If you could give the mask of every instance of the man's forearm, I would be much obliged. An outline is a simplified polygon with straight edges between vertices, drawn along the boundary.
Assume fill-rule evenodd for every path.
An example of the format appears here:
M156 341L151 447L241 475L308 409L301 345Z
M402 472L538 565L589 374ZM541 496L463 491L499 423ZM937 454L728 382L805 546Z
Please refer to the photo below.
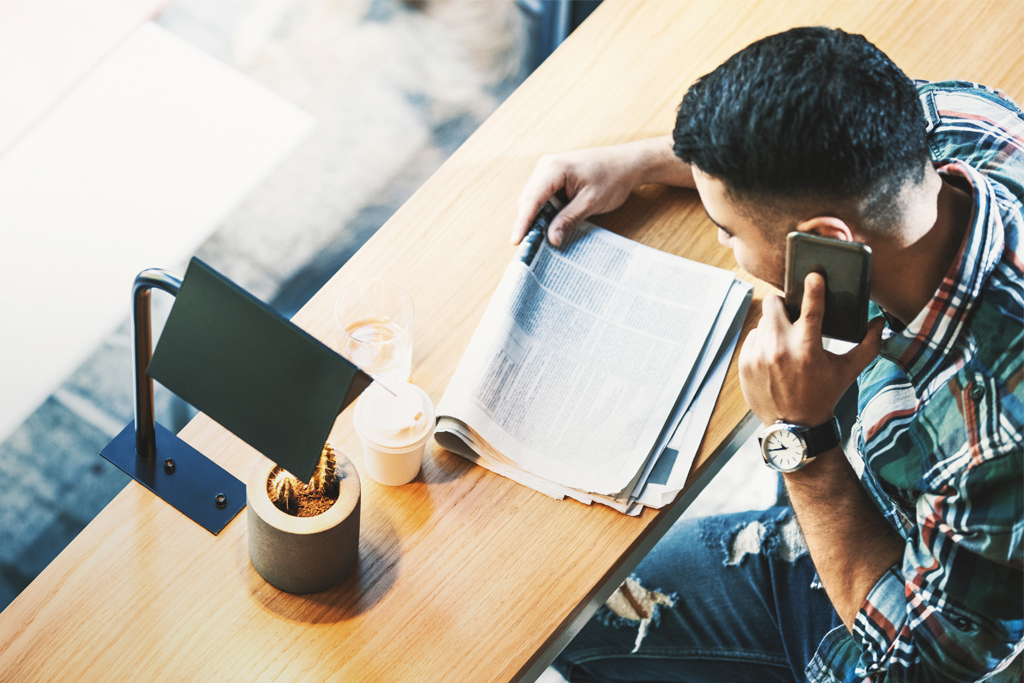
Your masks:
M683 162L673 153L673 139L670 135L661 137L645 139L626 144L634 147L640 169L639 184L659 184L693 189L695 186L690 165Z
M784 475L788 494L819 576L837 612L849 630L868 594L889 568L901 562L905 543L870 500L840 448L835 448L823 454L802 470Z

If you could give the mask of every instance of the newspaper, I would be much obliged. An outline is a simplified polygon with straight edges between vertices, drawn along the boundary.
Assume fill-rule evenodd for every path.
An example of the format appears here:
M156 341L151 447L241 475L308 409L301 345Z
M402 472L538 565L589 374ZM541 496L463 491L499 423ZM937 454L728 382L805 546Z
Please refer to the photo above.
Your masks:
M691 383L692 396L690 401L683 401L683 412L662 448L656 447L657 456L652 458L642 479L643 489L637 500L639 504L659 508L671 502L683 488L722 387L752 298L752 286L737 279L723 307L720 321L733 321L727 329L724 324L716 325L708 344L708 351L718 350L712 361L712 353L705 354L699 374L700 384L694 391L695 382Z
M658 251L584 222L556 249L545 237L547 222L557 209L549 203L526 237L498 286L441 401L435 437L442 446L511 479L556 498L571 497L585 503L599 502L635 515L640 509L636 501L649 489L641 505L660 505L681 477L673 466L657 468L662 453L686 451L670 445L681 424L694 453L711 413L700 387L712 386L711 408L722 384L705 381L729 359L750 298L750 288L725 271ZM690 424L707 412L698 435ZM687 410L699 404L703 409L686 420Z

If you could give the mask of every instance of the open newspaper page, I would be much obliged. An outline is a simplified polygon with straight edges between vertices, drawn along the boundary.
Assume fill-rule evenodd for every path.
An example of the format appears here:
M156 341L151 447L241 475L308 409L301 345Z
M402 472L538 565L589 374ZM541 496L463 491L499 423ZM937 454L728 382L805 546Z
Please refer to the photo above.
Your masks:
M684 402L684 413L667 434L667 441L658 450L658 457L650 462L642 480L642 489L636 500L641 505L659 508L672 502L684 487L691 467L709 423L741 334L743 324L752 299L752 286L736 279L724 305L709 348L712 352L703 359L699 383L693 382L687 389L691 399Z
M686 416L690 415L694 402L711 405L704 422L689 420L690 427L701 430L693 449L695 454L724 380L724 373L730 363L751 299L752 287L741 280L734 279L715 324L705 343L694 370L668 420L643 474L634 488L634 493L644 488L653 469L657 466L664 472L663 460ZM677 465L684 466L683 462L677 459ZM724 364L725 368L718 368Z
M545 239L543 224L530 231L504 275L438 407L438 441L447 446L447 434L457 436L495 470L524 483L531 477L509 474L517 468L544 482L620 499L629 497L694 367L734 279L731 273L661 252L585 223L557 249Z

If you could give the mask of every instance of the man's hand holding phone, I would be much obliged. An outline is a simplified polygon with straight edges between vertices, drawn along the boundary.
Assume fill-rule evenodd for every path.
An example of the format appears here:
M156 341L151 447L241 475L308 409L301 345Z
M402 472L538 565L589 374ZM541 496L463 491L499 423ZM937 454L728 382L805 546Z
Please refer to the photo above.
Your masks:
M764 299L762 318L744 341L739 358L739 373L742 392L752 411L766 425L781 419L800 426L814 427L829 420L838 401L860 373L879 353L884 319L878 318L870 322L864 339L846 354L834 354L824 350L821 331L825 307L825 280L820 274L812 272L805 277L800 317L791 324L782 298L773 294Z

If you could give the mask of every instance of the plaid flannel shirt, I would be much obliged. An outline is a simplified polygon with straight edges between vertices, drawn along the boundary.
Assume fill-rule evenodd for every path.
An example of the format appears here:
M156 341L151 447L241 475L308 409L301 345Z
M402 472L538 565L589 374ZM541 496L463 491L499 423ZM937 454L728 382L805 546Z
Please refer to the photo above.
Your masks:
M841 626L828 634L806 670L810 681L941 681L1020 680L1024 632L1024 563L1021 552L1024 523L1024 261L1020 239L1024 221L1024 113L999 91L964 82L918 83L934 165L941 174L958 177L973 195L973 215L962 247L934 298L906 329L885 331L881 356L859 376L859 416L850 459L873 500L906 541L902 564L893 566L872 589L855 620L852 634Z

